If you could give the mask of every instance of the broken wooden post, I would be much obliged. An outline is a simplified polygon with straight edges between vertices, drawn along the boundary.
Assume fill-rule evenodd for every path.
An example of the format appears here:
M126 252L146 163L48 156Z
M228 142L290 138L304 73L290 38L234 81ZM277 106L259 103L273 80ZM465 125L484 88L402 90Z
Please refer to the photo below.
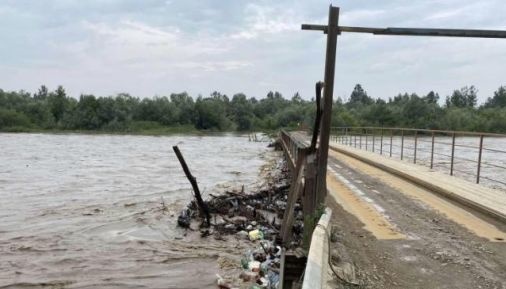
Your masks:
M303 198L303 206L304 224L303 247L309 249L311 241L311 237L315 226L319 216L317 216L317 209L315 189L316 189L316 153L312 152L306 156L305 165L304 187Z
M292 228L294 220L294 211L295 205L300 195L303 190L304 182L303 184L306 152L303 148L297 148L298 153L298 157L296 163L295 170L292 175L292 181L290 187L286 208L285 210L281 227L281 232L282 242L284 246L288 246L291 239Z
M173 149L181 165L183 170L193 189L195 198L196 198L197 206L198 206L202 216L206 217L206 224L208 228L210 225L210 214L209 209L203 200L195 177L192 175L184 159L184 158L179 149L178 146L173 146Z

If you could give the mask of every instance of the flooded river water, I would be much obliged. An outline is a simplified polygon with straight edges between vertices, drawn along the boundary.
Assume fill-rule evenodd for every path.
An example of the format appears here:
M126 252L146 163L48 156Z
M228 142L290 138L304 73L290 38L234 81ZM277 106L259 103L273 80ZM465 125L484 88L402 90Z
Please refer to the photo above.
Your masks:
M269 157L265 143L249 142L247 137L229 135L215 136L165 136L161 137L102 135L0 134L0 288L214 288L215 275L224 256L236 254L241 245L224 242L189 242L181 238L185 232L175 226L177 215L192 197L190 187L172 150L172 145L178 145L205 195L230 187L236 188L244 184L247 188L259 185L258 173Z

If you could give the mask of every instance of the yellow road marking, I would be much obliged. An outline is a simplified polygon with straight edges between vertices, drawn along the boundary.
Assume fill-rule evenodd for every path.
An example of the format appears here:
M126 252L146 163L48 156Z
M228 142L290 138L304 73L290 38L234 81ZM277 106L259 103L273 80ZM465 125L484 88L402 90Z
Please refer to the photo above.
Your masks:
M479 236L494 242L504 242L506 239L506 233L502 231L495 226L481 219L462 208L428 191L400 178L348 156L334 151L329 151L329 155L344 162L349 166L371 176L375 177L391 187L414 199L419 200L441 213L450 219L466 228L470 231Z
M404 239L407 237L401 233L380 213L369 203L365 201L355 194L346 186L329 173L327 176L327 183L330 194L335 200L339 204L348 212L357 217L364 225L364 229L370 232L378 239Z

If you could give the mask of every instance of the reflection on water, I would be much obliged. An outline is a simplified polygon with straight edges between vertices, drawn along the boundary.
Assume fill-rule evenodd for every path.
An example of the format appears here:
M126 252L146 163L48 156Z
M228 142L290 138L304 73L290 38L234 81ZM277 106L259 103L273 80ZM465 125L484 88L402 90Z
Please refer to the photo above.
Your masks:
M215 261L220 252L230 252L229 244L188 243L179 240L183 233L174 222L179 211L191 198L190 187L172 150L172 145L179 145L191 170L197 178L202 191L206 194L231 186L236 187L245 184L247 188L255 185L260 166L266 163L266 143L248 142L248 138L229 135L219 136L166 136L162 137L99 135L0 134L0 288L32 288L47 285L51 288L198 288L214 287L214 275L218 269Z

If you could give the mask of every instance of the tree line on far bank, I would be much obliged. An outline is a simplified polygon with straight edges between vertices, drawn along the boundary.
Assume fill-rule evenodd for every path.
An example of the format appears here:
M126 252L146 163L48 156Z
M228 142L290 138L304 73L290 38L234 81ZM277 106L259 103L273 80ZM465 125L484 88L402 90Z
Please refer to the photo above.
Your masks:
M194 98L185 92L143 99L122 93L115 96L99 97L92 95L82 95L77 99L69 96L61 86L50 92L46 86L41 86L36 93L31 94L25 91L11 92L0 90L0 131L77 130L132 133L160 133L174 131L183 132L193 130L234 131L272 130L304 124L309 127L313 124L315 112L315 100L305 100L297 93L289 99L285 98L278 92L268 92L265 98L258 99L239 93L230 97L215 91L207 97L199 96ZM506 86L501 86L482 106L477 106L477 90L474 86L466 87L456 90L446 98L442 106L438 93L432 91L425 95L403 93L386 100L370 97L360 84L357 84L346 102L338 97L333 106L332 126L375 126L501 132L506 133Z

